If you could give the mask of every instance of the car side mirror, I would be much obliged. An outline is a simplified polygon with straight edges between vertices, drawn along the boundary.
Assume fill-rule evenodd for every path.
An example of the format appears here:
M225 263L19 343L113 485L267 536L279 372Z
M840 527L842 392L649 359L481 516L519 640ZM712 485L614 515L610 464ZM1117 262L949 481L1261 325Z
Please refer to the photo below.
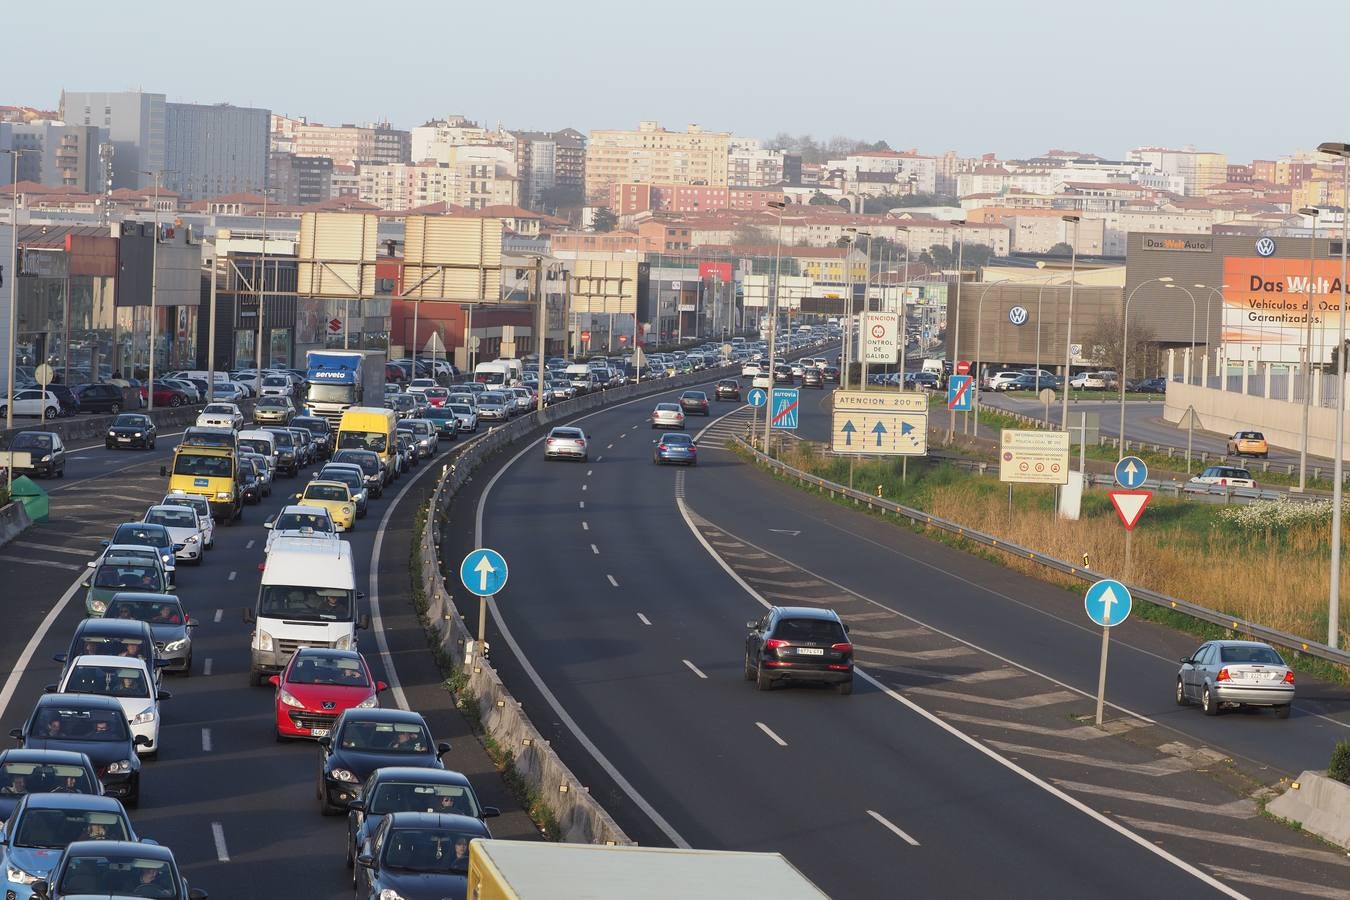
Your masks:
M1193 657L1184 657L1180 659L1180 663L1184 665L1193 663Z
M387 691L389 686L386 682L382 681L377 681L375 687L377 692L382 692Z
M486 819L500 816L500 811L497 807L491 806L483 806L480 811L480 818Z
M176 593L177 586L176 583L171 583L164 589L168 593Z
M364 600L367 596L365 592L357 590L356 595L357 600Z
M372 855L367 853L357 855L356 860L357 863L364 868L374 868L374 859Z
M363 800L353 800L348 803L348 810L356 812L364 812L366 807L366 806Z
M757 630L757 622L751 621L746 623L746 628L752 631Z
M256 616L253 608L244 608L242 612L243 614L243 621L246 623L252 623L256 621Z
M187 628L193 628L198 627L199 621L194 618L188 618L186 625Z
M275 526L273 522L269 521L264 523L263 526L266 529L271 529Z
M268 678L268 683L274 686L279 687L280 683L280 675L273 675Z
M69 656L65 653L60 653L53 655L52 659L56 662L64 664L67 660Z
M146 735L136 735L134 741L134 745L138 747L143 746L149 746L153 743L151 738Z
M331 748L332 744L332 738L329 736L324 736L317 739L318 745L326 750Z
M208 900L208 895L206 891L198 888L191 888L188 895L189 900Z
M359 617L356 624L358 629L367 630L370 628L370 619L368 614L363 613Z
M436 748L438 757L451 751L451 746L449 742L439 742Z
M297 493L293 495L293 499L298 500L302 499L302 494L298 493Z
M850 633L851 629L850 625L846 623L843 623L843 628L846 633Z
M160 690L157 694L157 698L159 701L163 701L172 699L172 693L168 691L164 690Z

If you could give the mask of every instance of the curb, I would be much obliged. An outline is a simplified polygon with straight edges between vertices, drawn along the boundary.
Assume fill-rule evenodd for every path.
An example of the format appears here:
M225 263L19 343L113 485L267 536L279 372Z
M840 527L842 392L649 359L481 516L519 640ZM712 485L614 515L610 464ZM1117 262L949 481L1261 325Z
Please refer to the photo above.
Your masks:
M1304 771L1283 795L1269 802L1266 808L1272 813L1300 825L1303 829L1350 851L1350 786L1334 780L1320 772Z

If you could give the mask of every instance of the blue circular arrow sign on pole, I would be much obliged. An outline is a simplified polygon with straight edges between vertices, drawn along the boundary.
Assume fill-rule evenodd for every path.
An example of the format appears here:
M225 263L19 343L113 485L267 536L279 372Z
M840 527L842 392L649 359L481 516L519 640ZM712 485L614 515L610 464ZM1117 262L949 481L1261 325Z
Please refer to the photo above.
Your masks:
M1088 587L1085 597L1085 607L1089 616L1095 623L1104 627L1112 627L1120 624L1128 618L1132 605L1132 596L1125 585L1113 579L1103 579Z
M1126 456L1118 461L1114 470L1114 476L1117 483L1123 488L1130 489L1136 488L1143 484L1148 478L1148 469L1146 463L1140 458L1136 456Z
M460 566L460 578L466 589L472 593L481 597L491 596L497 593L505 586L509 574L506 562L499 552L486 548L480 548L467 554Z
M767 394L765 390L761 388L755 388L747 393L747 401L751 406L756 408L764 406L767 401Z

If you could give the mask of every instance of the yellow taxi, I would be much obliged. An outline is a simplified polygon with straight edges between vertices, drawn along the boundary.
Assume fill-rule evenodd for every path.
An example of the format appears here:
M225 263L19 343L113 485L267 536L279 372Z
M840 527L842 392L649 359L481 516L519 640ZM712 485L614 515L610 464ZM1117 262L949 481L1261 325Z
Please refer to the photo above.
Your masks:
M1238 431L1227 442L1227 453L1231 456L1248 456L1268 458L1269 450L1267 441L1263 433L1254 431Z
M352 497L348 485L342 482L317 480L309 483L302 493L294 494L294 500L303 505L323 507L327 509L338 531L350 531L355 527L356 503Z

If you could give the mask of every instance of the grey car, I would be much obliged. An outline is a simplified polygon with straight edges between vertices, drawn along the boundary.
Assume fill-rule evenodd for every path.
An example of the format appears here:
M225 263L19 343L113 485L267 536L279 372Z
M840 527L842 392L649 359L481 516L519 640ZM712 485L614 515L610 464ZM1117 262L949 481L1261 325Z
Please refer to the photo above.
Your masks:
M1182 659L1177 677L1175 698L1178 706L1198 702L1206 715L1218 715L1224 706L1274 707L1278 718L1290 717L1295 691L1295 673L1271 646L1262 642L1234 640L1218 640L1204 643L1190 656Z
M435 425L428 420L419 418L404 420L398 423L397 430L411 432L420 458L430 458L438 448L439 439Z
M186 613L179 598L166 594L131 592L119 592L113 596L103 617L110 619L129 619L144 622L150 627L157 653L166 672L190 676L192 667L192 633L198 623Z

